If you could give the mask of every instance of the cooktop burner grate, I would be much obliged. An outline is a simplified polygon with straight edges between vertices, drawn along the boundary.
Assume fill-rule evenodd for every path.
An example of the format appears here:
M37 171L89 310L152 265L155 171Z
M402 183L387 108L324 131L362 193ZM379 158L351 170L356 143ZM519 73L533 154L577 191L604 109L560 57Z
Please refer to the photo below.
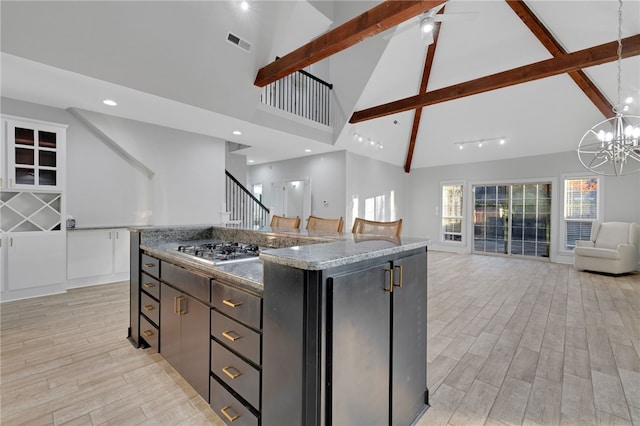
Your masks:
M260 249L258 245L234 242L220 241L214 241L188 245L181 245L177 247L177 252L196 258L206 260L216 264L228 263L236 261L250 260L257 259L260 253Z

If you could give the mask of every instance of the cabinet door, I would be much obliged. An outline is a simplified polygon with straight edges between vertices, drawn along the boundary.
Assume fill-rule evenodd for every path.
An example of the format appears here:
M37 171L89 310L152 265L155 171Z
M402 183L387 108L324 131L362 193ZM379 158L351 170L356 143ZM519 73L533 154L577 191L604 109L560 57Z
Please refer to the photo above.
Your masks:
M123 229L113 229L114 255L114 263L113 267L116 274L129 272L130 268L130 241L129 230Z
M68 247L67 245L68 259L68 264L67 279L73 279L96 276L107 275L112 273L112 258L113 242L110 236L113 234L108 230L74 230L67 233Z
M394 270L394 283L399 284L402 279L402 287L395 287L392 296L393 301L392 358L392 425L406 425L411 424L415 417L425 406L426 377L427 323L426 315L427 309L427 253L425 252L392 262Z
M8 237L8 255L7 286L9 290L22 289L54 284L59 284L65 282L66 268L65 232L42 232L18 234L13 234Z
M186 298L181 300L180 315L182 321L181 328L181 364L179 370L181 374L206 401L209 401L209 373L210 369L209 365L210 335L210 308L190 297L182 295Z
M58 189L63 186L62 177L65 136L65 128L45 124L8 120L7 125L7 169L8 187L19 189Z
M390 322L391 299L390 294L385 288L389 288L390 272L390 263L385 263L371 268L329 278L328 295L330 303L328 317L330 333L328 337L328 390L327 413L333 425L363 425L386 424L389 420L389 410Z
M181 343L180 339L181 329L181 317L178 310L178 304L181 299L182 293L163 283L161 284L160 323L160 352L167 361L175 368L179 371L180 365Z

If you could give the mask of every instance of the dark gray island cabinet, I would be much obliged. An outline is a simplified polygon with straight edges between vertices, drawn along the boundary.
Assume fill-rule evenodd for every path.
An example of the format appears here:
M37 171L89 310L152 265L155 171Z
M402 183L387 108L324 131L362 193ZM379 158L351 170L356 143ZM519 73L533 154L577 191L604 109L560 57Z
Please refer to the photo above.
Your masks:
M395 239L341 235L339 239L296 236L246 230L234 231L233 238L267 247L278 246L282 248L262 251L258 261L225 266L188 260L175 254L177 245L189 240L228 239L228 229L210 227L194 230L156 228L132 231L131 284L131 325L128 337L135 346L152 346L195 388L227 424L265 426L293 425L310 426L330 425L341 426L408 425L414 423L428 407L428 390L426 385L427 241L409 238ZM284 242L296 241L298 245L286 247Z
M264 293L263 425L315 425L408 425L415 421L427 407L426 362L427 253L425 248L322 270L304 270L265 261L264 266L265 289Z

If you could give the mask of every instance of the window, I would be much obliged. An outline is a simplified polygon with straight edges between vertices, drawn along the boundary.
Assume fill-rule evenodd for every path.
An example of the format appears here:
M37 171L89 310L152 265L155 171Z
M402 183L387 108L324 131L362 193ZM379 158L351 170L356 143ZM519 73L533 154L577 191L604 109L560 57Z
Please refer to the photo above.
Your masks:
M384 194L365 199L365 219L369 220L378 221L383 221L387 220L386 218L385 205L385 196Z
M444 184L442 187L442 211L441 234L442 241L447 242L463 242L463 184Z
M574 248L576 240L589 240L592 223L599 220L599 178L595 177L589 177L587 178L566 178L564 181L564 222L565 226L564 241L564 250L570 250Z

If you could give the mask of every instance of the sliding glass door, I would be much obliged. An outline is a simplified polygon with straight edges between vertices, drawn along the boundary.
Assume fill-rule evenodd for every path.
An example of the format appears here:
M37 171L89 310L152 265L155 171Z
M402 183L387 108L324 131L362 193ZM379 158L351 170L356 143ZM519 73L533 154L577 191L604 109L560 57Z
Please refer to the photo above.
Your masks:
M549 257L550 235L551 201L551 183L532 183L528 184L479 185L473 186L474 200L474 240L473 251L477 252L544 257Z

